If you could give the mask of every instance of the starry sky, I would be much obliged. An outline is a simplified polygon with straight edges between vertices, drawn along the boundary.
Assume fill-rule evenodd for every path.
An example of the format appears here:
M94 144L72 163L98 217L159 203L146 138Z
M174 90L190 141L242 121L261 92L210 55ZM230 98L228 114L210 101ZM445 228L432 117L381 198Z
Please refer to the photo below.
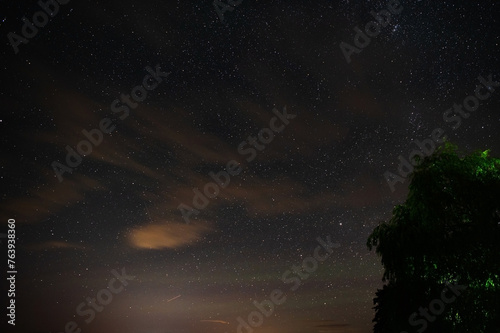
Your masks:
M494 1L381 1L248 1L164 1L98 0L90 2L62 1L57 11L38 27L24 42L8 40L11 32L22 38L23 17L30 21L41 8L36 1L0 2L1 64L2 198L0 209L3 233L7 233L7 219L16 219L16 327L8 325L7 332L45 333L70 331L93 332L153 333L238 332L239 320L254 320L256 333L371 333L375 290L383 286L380 259L366 248L366 239L378 222L389 219L393 206L406 200L408 181L389 184L384 173L398 174L399 156L407 159L417 146L414 140L428 140L435 129L441 129L446 137L466 152L491 148L493 156L499 156L500 88L482 86L481 93L490 95L465 117L456 111L446 112L474 93L480 78L500 80L498 57L500 4ZM387 11L390 5L400 8L364 47L356 46L357 26L364 35L366 24L374 19L370 12ZM269 315L250 315L278 289L284 295ZM208 186L208 199L193 200L219 173L236 170L224 186ZM107 303L93 309L86 299L98 296ZM324 261L310 259L326 241L336 244L319 249ZM66 161L68 151L84 150L83 154ZM341 43L355 50L346 58ZM83 130L98 144L79 144L88 139ZM2 251L7 257L6 242L2 240Z

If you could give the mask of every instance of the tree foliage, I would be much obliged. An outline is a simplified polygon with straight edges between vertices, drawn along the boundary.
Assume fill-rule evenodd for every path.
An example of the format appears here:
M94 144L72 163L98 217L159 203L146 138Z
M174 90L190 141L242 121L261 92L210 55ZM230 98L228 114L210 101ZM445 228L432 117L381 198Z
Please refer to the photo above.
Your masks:
M429 324L427 332L476 332L480 333L499 332L500 328L500 160L489 156L489 151L477 152L461 157L456 146L446 143L419 164L410 177L409 193L405 202L395 207L390 220L377 226L367 240L367 245L370 250L374 248L380 257L385 270L382 280L390 282L379 291L374 301L376 311L374 333L409 331L409 315L439 296L446 282L456 282L469 288L451 304L447 304L446 311L436 321Z

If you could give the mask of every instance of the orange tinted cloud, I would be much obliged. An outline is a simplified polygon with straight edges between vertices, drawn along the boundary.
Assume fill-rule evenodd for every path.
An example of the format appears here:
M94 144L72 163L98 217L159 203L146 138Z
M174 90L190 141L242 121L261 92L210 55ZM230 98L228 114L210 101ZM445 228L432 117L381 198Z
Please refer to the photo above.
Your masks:
M128 237L129 244L133 247L143 249L150 249L177 248L191 244L199 240L210 229L207 225L197 224L173 223L155 223L133 229L129 234Z
M75 243L66 242L62 241L47 241L49 242L45 242L32 245L29 245L28 248L32 250L47 250L52 249L50 250L59 249L70 249L85 250L86 248L85 246Z
M94 190L101 190L105 188L97 181L91 178L75 174L74 179L69 179L64 182L41 188L35 188L29 191L29 196L16 198L5 201L0 207L3 212L4 219L9 218L13 218L20 223L31 223L40 221L57 212L67 206L75 203L84 198L84 193Z

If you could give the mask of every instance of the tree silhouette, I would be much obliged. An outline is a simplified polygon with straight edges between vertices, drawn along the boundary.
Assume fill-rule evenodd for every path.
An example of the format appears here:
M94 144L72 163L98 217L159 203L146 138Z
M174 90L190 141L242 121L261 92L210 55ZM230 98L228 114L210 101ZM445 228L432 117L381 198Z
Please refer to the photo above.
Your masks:
M377 291L375 301L374 333L424 332L457 332L500 333L500 159L489 157L489 151L477 152L461 157L456 146L446 143L419 163L410 177L409 194L404 204L394 207L392 219L376 227L367 240L367 246L371 250L375 247L384 268L383 281L388 281L384 288ZM430 302L439 298L447 282L467 286L453 302L445 305L445 310L432 321L428 320L426 325L410 325L409 319L411 314L419 311L420 307L429 307Z

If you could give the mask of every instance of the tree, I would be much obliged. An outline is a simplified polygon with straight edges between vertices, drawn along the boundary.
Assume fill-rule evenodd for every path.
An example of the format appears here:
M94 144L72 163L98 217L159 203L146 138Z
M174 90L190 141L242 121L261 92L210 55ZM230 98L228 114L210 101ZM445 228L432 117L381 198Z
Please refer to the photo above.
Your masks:
M489 151L477 152L461 157L456 146L446 143L429 156L420 162L410 177L409 193L405 202L394 207L392 219L377 226L367 240L369 250L375 248L385 269L383 279L389 283L378 291L374 300L376 310L374 332L438 332L476 332L481 333L498 332L500 324L500 160L489 156ZM467 287L440 315L426 326L409 325L410 315L421 307L428 307L432 299L438 299L447 282L461 284Z

